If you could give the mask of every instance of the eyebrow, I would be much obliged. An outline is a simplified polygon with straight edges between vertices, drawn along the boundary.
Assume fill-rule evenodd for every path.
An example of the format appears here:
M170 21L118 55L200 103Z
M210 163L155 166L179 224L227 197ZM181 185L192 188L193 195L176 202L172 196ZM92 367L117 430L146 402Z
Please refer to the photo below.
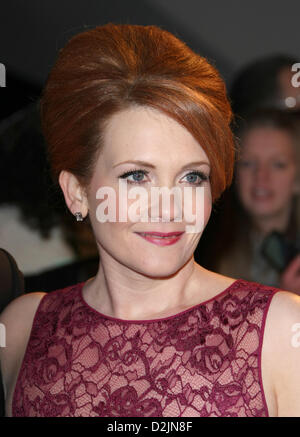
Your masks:
M275 159L286 159L287 157L289 158L290 156L284 152L285 153L276 153L271 155L266 158L270 159L268 158ZM245 154L244 156L240 156L237 162L241 161L245 159L254 159L258 157L255 155L249 155Z
M123 164L125 164L129 163L141 165L145 167L153 168L157 168L152 164L148 162L139 160L128 160L114 165L113 168L114 168ZM184 169L195 166L204 164L210 167L210 166L209 162L205 161L194 161L183 166L182 169Z

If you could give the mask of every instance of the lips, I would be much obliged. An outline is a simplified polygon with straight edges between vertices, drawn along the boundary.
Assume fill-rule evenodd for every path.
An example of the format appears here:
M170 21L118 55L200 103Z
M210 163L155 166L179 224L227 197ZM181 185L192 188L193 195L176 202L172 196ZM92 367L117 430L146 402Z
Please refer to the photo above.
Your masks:
M172 232L168 233L156 232L150 232L152 233L147 232L145 233L139 232L138 234L145 236L153 236L158 237L167 238L175 236L176 237L183 234L183 232Z
M254 199L261 200L266 200L271 198L272 197L272 193L270 190L264 189L258 188L260 189L253 189L251 194Z
M146 232L137 232L135 233L149 242L160 246L164 246L174 244L178 241L184 233L185 232L172 232L168 233L156 232L150 232L152 233Z

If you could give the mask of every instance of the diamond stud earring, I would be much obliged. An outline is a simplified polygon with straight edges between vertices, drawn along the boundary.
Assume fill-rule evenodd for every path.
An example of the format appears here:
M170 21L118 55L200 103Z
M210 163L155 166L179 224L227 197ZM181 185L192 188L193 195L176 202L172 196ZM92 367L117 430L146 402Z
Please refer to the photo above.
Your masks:
M83 218L81 212L77 212L75 213L76 221L83 221Z

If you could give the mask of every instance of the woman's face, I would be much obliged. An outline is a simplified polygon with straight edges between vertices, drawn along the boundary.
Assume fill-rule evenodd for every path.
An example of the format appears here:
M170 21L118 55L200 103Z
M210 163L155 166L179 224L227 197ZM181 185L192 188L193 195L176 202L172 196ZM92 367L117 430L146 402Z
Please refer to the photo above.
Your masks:
M242 146L241 157L237 166L237 189L242 204L251 217L258 219L264 219L278 217L286 212L291 204L292 198L296 190L296 180L297 170L295 152L291 137L287 131L268 127L258 127L252 129L246 133L242 140Z
M211 212L211 192L209 179L210 163L204 150L188 131L174 120L155 110L143 107L129 109L118 113L109 120L104 133L103 144L87 194L89 214L99 251L100 257L145 275L157 277L165 277L177 272L192 256L203 230L196 233L186 233L186 226L193 223L186 222L183 210L181 210L182 221L174 221L180 218L179 202L174 202L174 197L170 196L170 205L159 203L158 209L154 210L150 191L155 187L178 188L183 195L186 186L192 195L187 205L192 205L191 214L198 213L202 218L205 227ZM138 187L148 198L143 205L136 209L136 214L145 213L143 220L129 218L129 211L141 197L129 198L130 189ZM109 198L116 208L116 219L100 223L100 211L109 213ZM169 233L174 232L183 233L178 237L155 237L151 232ZM109 186L110 193L115 192L115 199L108 194L102 201L100 191ZM202 201L196 205L196 191L203 193ZM126 184L127 191L119 191L119 181ZM119 210L119 204L123 205L123 222ZM101 208L106 201L106 209Z

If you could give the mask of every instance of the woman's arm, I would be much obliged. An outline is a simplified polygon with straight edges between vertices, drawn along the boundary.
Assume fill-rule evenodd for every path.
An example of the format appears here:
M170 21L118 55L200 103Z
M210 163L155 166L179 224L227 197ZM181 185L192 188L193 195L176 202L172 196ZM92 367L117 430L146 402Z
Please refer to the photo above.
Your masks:
M277 293L274 297L270 307L270 313L267 319L266 330L266 335L267 341L271 342L268 359L270 363L269 367L272 372L272 378L277 404L278 417L300 417L300 297L295 294L286 291L282 291Z
M0 361L2 378L5 397L12 395L12 390L24 356L25 351L29 338L34 317L41 299L45 293L36 292L23 295L12 301L4 310L0 316Z

